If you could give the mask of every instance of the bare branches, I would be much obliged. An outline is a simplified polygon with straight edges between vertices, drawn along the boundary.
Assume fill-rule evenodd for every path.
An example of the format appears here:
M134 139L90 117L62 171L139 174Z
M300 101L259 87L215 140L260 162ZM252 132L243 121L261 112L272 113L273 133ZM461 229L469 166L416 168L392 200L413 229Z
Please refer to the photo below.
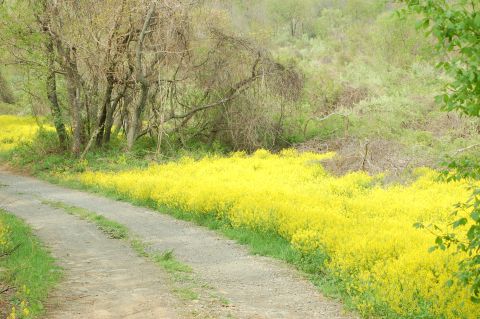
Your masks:
M180 115L171 115L169 119L180 119L188 117L196 113L228 102L232 100L241 93L247 89L249 84L253 82L261 76L261 74L256 74L251 77L240 82L231 89L229 95L217 101L204 105L195 107L188 112Z
M143 26L141 31L139 37L136 49L136 77L138 82L142 83L146 83L145 76L143 72L142 65L143 47L146 35L154 14L156 6L156 2L157 1L153 0L150 5L147 13L145 17Z
M170 132L179 133L173 135L203 137L210 139L218 133L234 129L228 127L229 123L237 122L244 107L254 114L256 108L268 107L256 101L268 97L275 97L283 112L289 101L299 95L293 91L303 84L301 77L294 69L276 63L271 55L257 43L247 38L225 30L233 30L226 21L217 19L211 15L211 6L203 1L127 0L100 2L94 0L54 2L42 0L44 12L37 15L37 26L46 39L51 39L49 61L33 61L44 68L48 65L50 74L50 97L54 92L54 79L59 78L58 83L64 83L67 90L67 102L63 101L59 93L58 109L68 108L67 114L73 131L73 152L83 158L93 146L100 147L109 141L112 128L125 130L129 150L141 134L148 134L160 144ZM280 133L284 113L267 127Z
M305 123L303 132L305 137L307 133L308 124L312 121L314 120L318 122L322 122L334 116L338 116L343 117L348 123L348 118L345 114L339 113L331 113L321 118L317 117L312 117L308 119Z
M455 156L461 153L471 150L475 148L480 147L480 144L475 144L471 145L467 147L456 150L452 155L453 156Z
M14 287L12 286L6 286L6 287L0 290L0 294L6 293L7 292L12 289L14 289Z

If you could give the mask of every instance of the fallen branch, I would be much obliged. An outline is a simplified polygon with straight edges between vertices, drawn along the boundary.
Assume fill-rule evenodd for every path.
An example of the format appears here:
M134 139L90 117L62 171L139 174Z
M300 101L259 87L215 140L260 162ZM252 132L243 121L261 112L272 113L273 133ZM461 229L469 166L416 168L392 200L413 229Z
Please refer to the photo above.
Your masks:
M309 122L314 120L318 122L322 122L330 118L331 117L336 115L344 118L348 120L348 119L347 115L340 113L332 113L320 118L318 117L310 117L306 122L304 126L304 136L306 136L306 133Z
M456 150L452 155L453 156L459 155L458 154L469 150L480 146L480 142L479 144L470 145L470 146L460 149Z

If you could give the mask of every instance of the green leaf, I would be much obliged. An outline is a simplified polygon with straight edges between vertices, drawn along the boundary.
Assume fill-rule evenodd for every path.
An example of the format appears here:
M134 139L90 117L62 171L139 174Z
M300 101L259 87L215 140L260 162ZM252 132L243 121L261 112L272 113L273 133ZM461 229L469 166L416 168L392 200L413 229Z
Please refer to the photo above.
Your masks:
M480 13L477 13L474 20L474 23L477 28L480 28Z
M467 232L467 236L468 240L473 241L475 239L475 235L476 231L475 232L475 227L470 227L469 231Z
M414 223L413 226L414 227L418 229L422 229L426 227L422 224L424 223L416 222L418 223Z
M471 217L475 222L479 222L480 220L480 211L476 210L475 210L471 213Z
M458 228L456 227L462 226L466 224L467 224L468 221L467 218L462 218L458 220L453 223L453 228Z

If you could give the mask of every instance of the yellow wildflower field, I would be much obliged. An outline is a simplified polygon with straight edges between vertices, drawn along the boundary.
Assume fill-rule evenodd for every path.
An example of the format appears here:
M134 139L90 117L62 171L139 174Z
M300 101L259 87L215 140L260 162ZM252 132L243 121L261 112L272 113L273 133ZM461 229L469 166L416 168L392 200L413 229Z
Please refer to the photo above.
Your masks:
M424 230L414 229L413 224L417 222L444 224L449 222L453 205L469 196L463 182L442 182L437 179L437 173L428 169L417 169L417 179L410 185L381 186L381 176L371 176L361 171L338 177L331 176L322 168L321 161L334 154L298 153L290 149L275 155L260 149L250 157L240 152L227 157L207 157L198 161L188 158L161 165L153 165L146 169L111 173L107 172L84 172L73 178L85 184L111 190L130 198L140 200L152 200L160 204L180 208L193 214L213 214L230 222L235 226L246 226L253 229L273 231L290 241L292 245L307 255L319 250L326 252L330 258L325 267L337 278L342 279L359 310L365 315L372 312L374 305L384 304L399 315L413 318L428 313L430 318L478 318L478 306L470 302L467 289L455 285L448 288L445 284L456 269L460 256L452 256L451 252L436 251L429 253L434 237Z
M452 221L451 213L455 204L469 197L466 181L445 182L438 179L438 172L425 168L417 169L414 181L409 184L383 185L383 175L371 176L363 172L355 172L339 177L328 174L321 163L335 154L299 153L293 150L285 150L277 155L261 149L252 154L234 153L227 157L211 156L196 160L188 157L164 164L153 164L145 169L130 169L119 172L89 171L59 175L62 179L78 181L85 185L112 191L133 200L153 201L158 204L181 209L192 214L211 214L230 223L235 227L247 227L254 230L274 232L286 239L297 249L307 256L322 252L330 257L322 267L335 279L339 279L359 311L364 315L381 312L386 308L404 318L454 318L479 319L479 306L470 302L468 289L457 285L447 286L446 282L452 277L462 256L443 251L427 252L435 237L426 231L413 228L414 223L445 225ZM32 137L37 130L34 119L0 116L0 151L11 148L18 142Z
M35 118L31 117L22 117L10 115L0 115L0 152L2 152L10 150L23 141L29 141L35 136L38 131L39 127ZM48 128L52 128L49 125Z

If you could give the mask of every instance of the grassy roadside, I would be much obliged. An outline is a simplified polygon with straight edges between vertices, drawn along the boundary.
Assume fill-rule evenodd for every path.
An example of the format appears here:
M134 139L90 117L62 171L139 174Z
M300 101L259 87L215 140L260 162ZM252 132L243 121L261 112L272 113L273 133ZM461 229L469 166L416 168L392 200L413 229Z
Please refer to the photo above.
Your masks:
M22 318L35 318L43 314L44 310L43 302L45 301L50 290L59 280L61 276L61 269L55 265L55 261L44 246L35 238L30 229L23 221L12 215L0 209L0 233L4 234L3 238L0 238L0 255L5 255L0 258L0 290L7 290L0 297L1 304L9 305L3 314L0 310L0 315L8 315L7 319Z

